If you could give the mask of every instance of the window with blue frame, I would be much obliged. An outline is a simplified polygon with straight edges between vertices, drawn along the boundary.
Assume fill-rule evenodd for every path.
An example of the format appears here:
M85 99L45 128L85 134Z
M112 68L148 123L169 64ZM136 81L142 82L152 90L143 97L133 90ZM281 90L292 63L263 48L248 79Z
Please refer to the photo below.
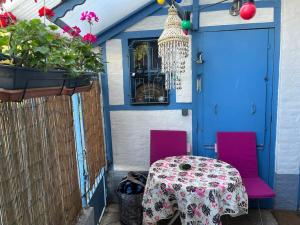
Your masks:
M161 104L169 104L169 94L165 87L165 75L160 72L161 65L161 61L158 55L158 44L157 39L149 39L145 40L130 40L129 43L130 70L131 104L134 105Z

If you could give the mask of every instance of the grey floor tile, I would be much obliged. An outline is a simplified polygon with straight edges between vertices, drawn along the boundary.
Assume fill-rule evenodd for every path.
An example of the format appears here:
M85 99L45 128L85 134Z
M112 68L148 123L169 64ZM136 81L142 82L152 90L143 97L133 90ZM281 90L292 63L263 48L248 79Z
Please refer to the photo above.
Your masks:
M223 216L222 219L222 224L225 225L261 225L261 223L258 210L249 210L249 214L237 217ZM122 225L119 221L119 208L118 204L113 204L108 206L103 217L100 225ZM272 211L266 210L262 210L261 213L262 213L263 225L278 225L276 221L271 212ZM167 224L167 221L163 221L159 223L157 224L159 225L163 225ZM173 225L181 225L180 221L175 221L177 222Z

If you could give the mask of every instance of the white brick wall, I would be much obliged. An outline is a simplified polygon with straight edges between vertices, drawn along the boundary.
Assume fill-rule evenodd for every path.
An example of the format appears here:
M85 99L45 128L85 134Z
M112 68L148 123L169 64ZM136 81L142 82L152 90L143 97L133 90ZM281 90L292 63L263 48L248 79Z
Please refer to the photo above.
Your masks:
M276 154L276 173L281 174L299 174L300 158L300 38L300 0L282 0L281 35L280 77L279 86L278 111L277 131Z
M149 169L150 151L150 129L167 130L182 130L188 132L189 143L191 143L192 129L192 114L189 110L189 116L183 117L180 110L161 110L159 111L114 111L110 113L111 122L112 138L114 165L114 169L120 171L128 171L132 170L141 171L146 171Z

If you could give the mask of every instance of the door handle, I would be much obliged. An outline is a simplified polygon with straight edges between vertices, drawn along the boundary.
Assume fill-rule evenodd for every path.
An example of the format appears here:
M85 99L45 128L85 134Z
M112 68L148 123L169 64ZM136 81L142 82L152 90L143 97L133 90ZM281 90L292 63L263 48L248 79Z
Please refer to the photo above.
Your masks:
M217 115L218 113L218 104L215 104L214 109L214 114Z
M196 81L196 87L197 93L201 93L202 91L202 77L200 76L199 75Z
M253 116L256 112L256 105L253 103L251 107L251 113Z

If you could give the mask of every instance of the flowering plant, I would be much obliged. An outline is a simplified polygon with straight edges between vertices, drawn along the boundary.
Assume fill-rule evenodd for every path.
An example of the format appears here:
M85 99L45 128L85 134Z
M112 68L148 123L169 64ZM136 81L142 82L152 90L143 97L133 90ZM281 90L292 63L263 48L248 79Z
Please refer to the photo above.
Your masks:
M66 70L70 76L74 77L82 75L87 72L100 73L103 69L103 65L101 59L101 53L93 51L93 46L89 43L85 43L79 37L73 38L68 38L57 33L58 26L52 25L46 25L39 19L35 19L28 21L20 21L14 25L0 30L0 53L3 55L0 58L10 59L12 64L19 67L33 68L45 71L50 70Z
M21 21L16 24L16 17L10 12L3 14L3 19L0 14L0 27L5 28L0 31L0 52L2 55L1 59L10 59L12 64L16 66L34 68L42 70L54 69L63 70L67 70L71 76L78 76L86 72L93 72L98 73L103 70L103 65L101 59L101 53L93 51L92 43L96 42L97 38L92 32L93 23L98 22L99 20L98 16L93 12L86 11L81 14L81 20L88 22L90 32L86 34L82 37L80 36L81 30L78 26L71 27L67 26L63 28L64 32L69 34L72 38L70 38L60 35L56 32L58 27L54 25L46 25L38 19L34 19L29 21ZM50 18L54 16L53 10L44 6L38 12L39 16ZM4 0L0 0L0 5L6 1Z
M83 37L83 41L91 43L93 43L97 41L97 37L96 36L92 34L92 27L94 22L99 22L99 19L95 12L89 11L84 11L86 12L82 12L80 20L89 22L88 23L90 28L90 32L84 35Z

